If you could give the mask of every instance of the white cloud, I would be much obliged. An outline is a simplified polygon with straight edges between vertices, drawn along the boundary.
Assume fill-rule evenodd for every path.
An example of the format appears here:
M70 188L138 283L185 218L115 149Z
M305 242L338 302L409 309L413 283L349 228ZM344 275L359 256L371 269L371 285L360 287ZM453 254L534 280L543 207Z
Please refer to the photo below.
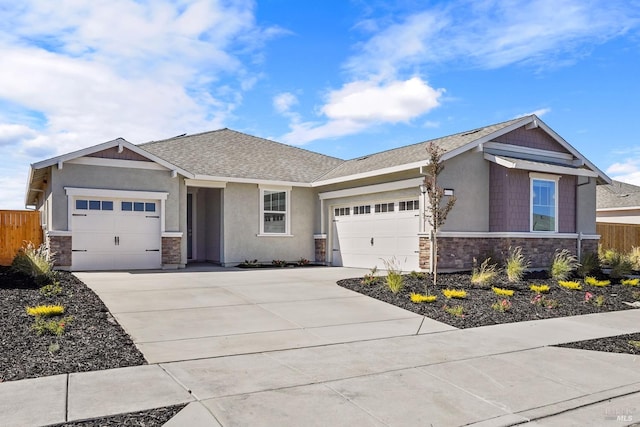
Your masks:
M609 177L615 180L625 182L631 184L640 186L640 158L634 158L636 157L627 159L623 162L617 162L608 167L605 171Z
M281 114L289 113L292 106L297 105L298 101L297 97L293 94L289 92L285 92L275 96L273 99L273 105L277 112Z
M444 89L434 89L417 76L404 81L398 80L387 82L380 82L372 80L351 82L344 85L341 89L330 92L327 96L327 103L319 110L327 120L323 123L309 122L300 123L295 121L290 125L291 131L282 137L283 141L293 144L304 144L311 141L326 138L333 138L357 133L372 126L384 123L407 122L426 113L439 105L439 99L443 93Z
M551 112L551 108L542 108L533 111L515 116L514 118L520 118L532 115L536 115L538 117L542 117L542 116Z
M475 0L450 3L443 7L438 6L407 16L400 21L388 26L360 46L361 53L352 57L346 64L346 69L357 76L374 74L382 76L393 75L400 71L427 64L455 62L460 67L462 63L472 67L491 69L515 63L530 62L549 65L560 61L565 62L579 53L577 45L596 45L623 33L633 26L637 26L640 19L640 12L624 2L609 2L577 0L548 0L480 1ZM367 21L367 28L372 27L371 23Z
M0 146L12 145L16 145L25 140L35 135L36 131L27 126L19 124L4 124L0 123Z

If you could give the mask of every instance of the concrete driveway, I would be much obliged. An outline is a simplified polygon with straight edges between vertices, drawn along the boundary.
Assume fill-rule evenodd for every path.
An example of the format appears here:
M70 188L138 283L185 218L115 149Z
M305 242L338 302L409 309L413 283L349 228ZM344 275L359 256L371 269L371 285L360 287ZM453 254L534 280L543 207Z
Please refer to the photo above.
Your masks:
M77 276L99 295L117 320L129 334L150 363L156 363L261 352L435 332L455 329L448 325L429 319L337 286L335 282L343 278L363 276L368 271L356 269L336 268L313 268L256 270L226 269L209 266L195 266L185 270L137 273L121 272L93 273L78 273Z
M84 419L187 402L192 402L165 426L364 426L467 425L490 426L520 425L545 426L629 425L640 419L640 357L551 347L555 344L640 331L640 310L636 310L499 325L459 330L335 286L336 279L363 275L366 271L336 268L235 271L231 269L191 268L184 271L132 273L85 273L77 275L96 291L153 365L57 376L0 385L0 407L11 408L16 425L30 425L21 421L39 412L26 405L20 396L46 393L45 381L49 381L52 395L58 393L56 422ZM627 417L622 421L616 416L621 413Z

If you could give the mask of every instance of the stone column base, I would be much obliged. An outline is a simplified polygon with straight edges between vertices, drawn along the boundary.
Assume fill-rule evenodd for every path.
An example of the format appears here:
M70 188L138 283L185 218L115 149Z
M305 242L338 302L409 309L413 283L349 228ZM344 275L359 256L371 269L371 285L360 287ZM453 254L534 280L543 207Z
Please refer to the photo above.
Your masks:
M326 253L327 249L327 234L320 234L318 235L314 235L315 251L315 263L326 263L327 261Z

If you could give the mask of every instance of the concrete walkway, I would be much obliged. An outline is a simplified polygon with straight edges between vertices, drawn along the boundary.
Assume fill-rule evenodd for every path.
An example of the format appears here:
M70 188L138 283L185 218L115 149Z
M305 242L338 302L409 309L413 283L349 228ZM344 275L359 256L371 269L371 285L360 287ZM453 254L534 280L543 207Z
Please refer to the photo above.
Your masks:
M458 330L336 287L335 278L361 276L360 270L316 269L253 271L195 271L139 274L119 273L87 273L78 276L97 291L153 365L24 380L0 384L0 426L42 425L104 416L190 402L167 426L327 426L503 425L561 426L622 426L640 422L640 357L551 347L560 343L640 331L640 311L636 310Z

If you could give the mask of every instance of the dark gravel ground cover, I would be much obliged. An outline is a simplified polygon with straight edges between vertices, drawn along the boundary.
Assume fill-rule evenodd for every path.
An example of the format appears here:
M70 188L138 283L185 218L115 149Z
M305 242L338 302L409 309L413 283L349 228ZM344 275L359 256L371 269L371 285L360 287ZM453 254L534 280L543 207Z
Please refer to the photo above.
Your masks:
M59 424L49 427L159 427L163 425L167 422L182 409L187 405L181 404L173 406L113 416L100 418L89 420Z
M506 323L633 309L623 302L632 302L640 300L640 286L624 286L615 282L606 287L597 287L582 283L582 290L570 290L560 287L556 280L550 279L546 272L530 272L518 283L509 283L505 276L498 276L489 286L481 287L471 284L471 273L439 274L436 287L429 276L418 278L413 275L404 275L405 287L394 295L385 284L385 277L379 277L374 284L363 284L362 278L354 278L338 281L338 285L458 328L467 328ZM632 339L614 337L590 341L586 343L572 343L565 346L603 351L613 351L629 353L638 349L631 349L628 341ZM437 300L432 303L413 303L410 299L411 292L425 294L425 283L428 283L429 294L437 295ZM465 299L446 299L441 292L447 288L464 290L468 293ZM536 294L528 288L532 285L547 284L551 291L542 295L543 301L535 302ZM492 286L516 291L512 297L497 296L492 290ZM501 312L492 308L492 304L506 300L512 305L508 311ZM446 312L445 307L462 306L463 316L456 316ZM595 302L598 296L604 297L604 303L599 307ZM585 296L588 291L592 296L589 301L585 301ZM551 308L545 307L545 302L555 306Z
M0 353L0 382L67 373L91 371L147 364L145 359L118 323L113 319L100 299L83 283L70 273L60 272L58 276L62 291L59 295L44 297L31 277L15 272L7 267L0 267L0 345L2 349ZM50 335L38 336L32 328L35 319L26 313L25 306L59 304L65 307L64 316L72 316L72 320L66 324L64 333L60 336Z

